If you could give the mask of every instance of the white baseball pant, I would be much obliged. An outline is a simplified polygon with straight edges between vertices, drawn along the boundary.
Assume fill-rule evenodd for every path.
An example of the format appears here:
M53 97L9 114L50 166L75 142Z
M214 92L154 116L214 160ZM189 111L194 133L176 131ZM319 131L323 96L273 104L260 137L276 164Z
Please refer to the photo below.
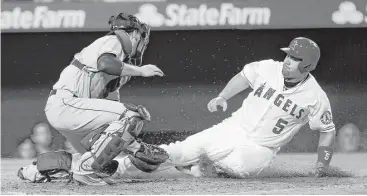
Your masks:
M208 157L215 167L220 168L221 171L233 176L242 177L257 175L273 161L279 148L276 149L262 146L248 139L245 131L238 120L238 115L240 115L240 110L238 110L230 117L218 124L201 132L190 136L181 142L179 141L165 145L159 146L166 150L171 158L164 163L163 163L157 171L161 171L174 166L180 166L197 165L204 154L207 159ZM133 171L131 161L126 157L115 158L120 164L118 173L131 172Z

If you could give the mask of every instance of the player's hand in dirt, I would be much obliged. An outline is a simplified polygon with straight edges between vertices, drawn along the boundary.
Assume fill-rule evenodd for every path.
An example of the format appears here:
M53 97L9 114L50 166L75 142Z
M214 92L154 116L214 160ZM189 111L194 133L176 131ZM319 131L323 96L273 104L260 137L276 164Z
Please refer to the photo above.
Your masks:
M322 177L326 177L327 175L327 168L322 162L318 162L316 165L315 177L319 177L318 178Z
M147 64L149 65L145 65L141 67L140 66L141 76L145 77L158 76L161 76L159 77L165 76L164 75L163 71L156 66L157 65Z
M207 106L209 111L211 112L215 112L217 111L217 107L220 106L221 106L223 111L226 111L227 107L227 100L224 98L219 96L215 98L210 101Z

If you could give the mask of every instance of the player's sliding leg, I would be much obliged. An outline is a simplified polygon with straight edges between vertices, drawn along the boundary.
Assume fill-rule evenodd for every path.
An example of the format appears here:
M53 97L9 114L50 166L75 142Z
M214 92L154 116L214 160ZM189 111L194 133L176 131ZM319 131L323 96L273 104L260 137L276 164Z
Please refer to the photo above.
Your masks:
M161 164L156 171L161 171L170 168L175 167L183 173L198 177L208 174L203 173L203 160L205 163L206 167L212 167L211 169L215 172L224 173L231 176L238 177L245 177L249 175L256 175L269 165L274 158L278 150L261 146L247 139L247 133L241 128L235 128L240 126L235 126L236 121L232 117L212 127L189 137L183 141L174 142L167 145L159 145L169 153L169 158L165 163ZM136 172L136 168L132 166L131 160L127 156L116 158L119 163L119 167L116 172L120 174L128 173L132 173Z
M263 169L269 165L274 158L279 149L273 149L259 145L247 139L247 133L241 126L237 124L239 122L237 118L240 111L236 111L231 117L212 127L189 137L185 141L172 143L168 145L161 145L162 148L166 150L170 157L160 168L164 169L165 166L170 166L174 165L177 169L183 173L192 175L198 177L204 175L202 166L211 167L210 170L214 170L238 177L243 177L260 173Z
M166 162L162 163L156 171L161 171L175 166L179 167L184 167L194 165L199 163L204 154L212 162L220 160L224 158L233 151L234 148L236 147L239 140L233 138L241 137L240 136L244 131L240 128L236 128L236 120L232 117L210 128L189 137L183 141L179 141L165 145L160 145L160 147L164 149L169 154L169 158ZM133 160L127 160L125 156L125 158L118 158L119 162L124 164L124 167L120 167L117 171L122 173L130 170L131 162L134 166L143 171L140 166L140 164Z
M194 162L186 161L186 163L192 163L187 165L182 165L174 164L179 171L185 174L191 175L196 177L217 175L219 174L223 174L227 176L238 177L242 178L259 174L259 173L271 163L275 157L279 149L273 149L259 145L243 137L239 137L242 135L237 135L243 142L237 141L233 138L234 147L230 150L226 150L223 148L220 153L215 154L213 153L198 154L199 157ZM175 149L181 147L178 145L174 148L168 148L162 147L170 154L170 159L166 163L161 165L160 168L171 165L175 162L170 161L171 159L177 163L183 160L184 157L190 157L189 153ZM173 157L179 157L179 159L175 158Z
M228 156L221 160L214 162L213 166L217 171L219 173L223 173L232 177L236 177L243 178L250 176L258 175L263 169L269 166L274 159L279 149L275 149L262 146L255 143L245 138L243 144L236 147Z
M232 132L225 128L230 124L231 120L226 120L221 123L203 131L190 136L183 141L179 141L165 145L165 144L158 146L165 150L169 154L169 159L163 163L159 165L160 166L154 170L156 171L160 171L175 167L176 166L180 167L189 166L199 163L200 159L204 155L208 156L212 161L220 160L227 156L233 149L234 147L230 136ZM116 159L119 163L119 167L116 172L120 174L135 172L135 168L144 171L145 165L142 166L138 163L126 156L127 157L117 157Z
M161 145L162 148L165 149L170 156L169 160L166 162L170 162L176 166L184 166L194 164L199 162L201 156L204 155L212 161L220 160L227 156L237 145L238 142L240 142L237 138L244 134L243 129L238 126L236 121L233 117L229 117L220 123L200 132L195 134L188 137L183 141L179 141L165 145Z

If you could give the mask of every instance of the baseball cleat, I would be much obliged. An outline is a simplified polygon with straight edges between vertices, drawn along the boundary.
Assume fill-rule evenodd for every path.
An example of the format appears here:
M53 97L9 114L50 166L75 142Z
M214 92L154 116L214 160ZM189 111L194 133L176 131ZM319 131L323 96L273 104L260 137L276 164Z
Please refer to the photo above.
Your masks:
M90 174L82 175L73 173L73 179L77 182L83 185L101 186L103 185L114 184L113 180L111 179L103 179L99 177L95 174Z

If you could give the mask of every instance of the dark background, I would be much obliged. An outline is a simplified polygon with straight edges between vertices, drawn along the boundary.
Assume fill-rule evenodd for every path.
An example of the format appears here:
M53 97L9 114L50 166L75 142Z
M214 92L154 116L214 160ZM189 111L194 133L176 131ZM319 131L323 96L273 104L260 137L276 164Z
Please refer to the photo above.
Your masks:
M144 63L156 64L164 70L167 76L161 80L151 80L152 84L182 83L203 84L211 84L215 81L220 82L225 82L246 64L252 61L273 58L281 61L285 56L278 48L287 46L294 37L303 36L311 38L318 43L321 49L321 56L320 65L314 74L321 83L334 85L349 82L361 89L367 80L366 76L367 28L358 28L354 29L318 29L296 30L248 30L182 31L152 32L149 47L145 56ZM97 31L96 33L60 33L2 34L2 57L1 61L3 70L2 87L23 87L27 85L34 87L40 85L52 85L56 80L60 71L68 64L74 54L97 38L105 34Z
M194 31L152 31L149 47L144 57L144 63L156 64L165 72L166 76L162 78L135 78L121 89L123 101L146 105L150 109L153 116L153 121L145 127L147 132L170 131L180 132L184 131L197 132L216 124L238 108L247 92L242 93L230 100L228 112L212 114L206 110L206 105L209 100L218 94L231 77L243 68L245 64L254 61L272 58L276 60L283 61L285 54L278 48L287 46L294 37L302 36L309 37L319 44L321 51L321 57L319 65L313 73L329 97L333 111L334 122L338 128L347 123L353 123L357 125L364 136L367 132L367 63L367 28L353 28L349 29L309 29L287 30L228 30ZM2 34L1 53L2 110L1 139L2 156L10 156L16 147L18 140L28 134L31 127L36 121L46 121L43 110L49 91L58 78L60 72L70 61L75 53L105 33L101 32L85 33L22 33ZM306 126L295 137L290 144L285 147L283 151L313 151L317 144L317 133L310 132Z

